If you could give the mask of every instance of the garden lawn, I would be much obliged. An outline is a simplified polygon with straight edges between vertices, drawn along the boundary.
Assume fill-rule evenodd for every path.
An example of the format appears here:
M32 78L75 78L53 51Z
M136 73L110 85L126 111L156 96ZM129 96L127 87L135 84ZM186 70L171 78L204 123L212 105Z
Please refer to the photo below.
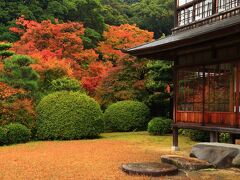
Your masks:
M121 163L135 162L159 161L161 155L166 154L172 154L171 147L172 136L151 136L146 132L135 132L133 133L108 133L102 134L102 138L94 140L64 141L44 142L34 142L23 144L10 146L0 147L0 179L73 179L95 180L116 179L156 179L154 178L135 176L130 176L122 172L120 169ZM240 171L236 169L219 170L209 169L196 172L190 172L182 173L178 176L170 177L165 177L162 179L195 179L199 180L204 179L227 179L232 180L237 179L240 175ZM176 153L187 156L193 144L195 143L184 137L180 137L180 143L182 151Z

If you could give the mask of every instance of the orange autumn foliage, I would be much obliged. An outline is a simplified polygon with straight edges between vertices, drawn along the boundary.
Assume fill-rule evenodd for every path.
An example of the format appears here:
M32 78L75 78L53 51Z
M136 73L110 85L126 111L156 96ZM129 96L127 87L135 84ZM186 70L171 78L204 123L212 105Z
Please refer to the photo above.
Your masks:
M16 110L21 110L19 109L24 110L22 109L26 110L27 113L33 116L35 115L35 111L33 105L33 100L32 100L28 98L23 98L25 99L18 99L13 103L12 108L14 108Z
M84 48L81 36L83 36L85 29L82 23L77 22L59 23L56 21L52 24L50 20L46 20L39 23L31 20L25 20L24 17L21 17L16 20L16 24L20 27L17 28L24 31L19 41L14 44L12 49L19 54L25 54L30 55L42 53L44 57L48 52L48 57L50 56L55 58L59 60L61 59L65 60L65 59L74 61L80 65L81 65L87 61L90 62L95 61L98 57L97 53L92 49L84 49ZM20 33L14 29L9 29L17 33Z
M36 115L33 103L33 100L28 98L24 98L20 99L17 99L13 102L3 101L0 105L1 120L0 125L5 125L11 123L17 122L22 124L26 126L31 129L33 129L35 126L35 115Z
M17 27L11 29L14 33L19 33L21 36L20 40L14 44L13 49L16 53L25 54L29 55L35 59L36 59L36 64L32 65L33 68L41 74L45 71L49 69L61 69L70 77L74 77L80 80L84 77L83 76L88 77L92 80L92 72L88 73L88 68L85 67L96 67L96 61L99 55L92 49L84 49L83 43L81 37L84 33L85 29L82 23L74 22L63 23L61 24L56 20L54 24L49 20L40 22L40 23L33 21L29 20L25 20L24 17L21 17L16 20ZM91 85L89 86L93 87L96 85ZM86 80L83 81L87 84Z
M109 62L104 63L100 62L95 62L90 64L87 73L87 75L82 78L82 83L83 87L89 91L91 93L93 93L99 84L102 80L107 74L109 70L112 66L113 65Z
M14 95L19 94L23 94L26 92L22 89L17 89L13 88L6 84L2 82L0 82L0 100L5 100Z
M85 29L82 23L76 22L59 23L56 19L54 23L49 20L38 22L24 19L24 17L21 17L16 20L16 27L9 29L13 32L18 33L21 37L19 41L14 44L12 49L17 53L22 54L26 54L36 59L36 64L32 65L33 68L40 73L45 71L48 69L61 68L68 76L73 77L81 81L84 88L92 94L111 68L113 63L114 67L121 62L119 61L135 61L120 50L142 44L153 40L153 33L140 29L134 25L127 24L119 26L108 26L108 30L103 33L104 41L100 42L98 48L94 49L84 49L83 43L81 38L84 34ZM102 55L104 61L103 63L102 59L98 60L99 55L96 51Z
M0 72L3 71L3 66L4 68L3 62L0 62Z
M66 60L58 59L57 58L53 53L48 50L44 50L41 52L34 53L30 56L36 60L35 64L32 64L31 67L35 70L41 74L43 72L47 69L62 69L69 77L73 76L73 71L71 67L71 63L70 60Z
M16 95L20 95L22 96L26 94L26 91L22 89L15 89L4 83L0 82L0 110L1 118L0 125L5 125L10 123L11 122L19 122L25 125L30 128L34 126L34 122L29 123L29 118L34 119L35 115L35 112L33 104L33 100L28 98L20 98Z
M117 61L127 55L121 51L121 50L129 48L148 42L153 41L153 33L145 30L142 30L135 25L123 24L124 25L116 26L108 26L108 30L103 33L103 34L105 40L98 45L100 46L96 49L99 51L103 54L103 59L108 60L113 60Z
M118 71L122 71L125 62L135 63L135 58L131 57L127 54L123 53L122 50L128 48L148 42L153 40L153 34L154 33L139 29L136 25L123 24L125 25L117 26L108 26L108 30L103 33L104 39L104 41L100 42L98 47L97 50L102 55L102 59L107 62L108 62L114 65L110 67L109 67L104 76L101 76L101 78L98 78L92 79L93 82L99 81L97 85L95 84L96 87L100 85L102 85L103 81L108 84L108 88L104 90L109 91L107 90L111 91L112 85L113 87L116 82L114 82L110 83L111 79L107 77L112 74L114 73L112 72L118 73ZM127 92L123 95L129 98L129 92ZM133 85L135 86L140 86L140 83L136 84ZM86 82L91 80L88 79L84 79ZM141 83L141 87L142 85L144 83Z

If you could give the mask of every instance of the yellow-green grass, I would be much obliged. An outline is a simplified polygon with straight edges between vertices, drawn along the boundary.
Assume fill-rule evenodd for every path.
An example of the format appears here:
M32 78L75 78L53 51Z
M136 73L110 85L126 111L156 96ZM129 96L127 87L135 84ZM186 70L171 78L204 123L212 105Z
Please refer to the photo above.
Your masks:
M147 132L124 132L119 133L104 133L100 136L106 139L117 140L121 140L126 142L133 143L142 147L143 148L151 150L160 151L171 151L172 143L172 136L171 134L162 136L155 136L151 135ZM198 142L191 141L188 137L183 136L179 136L179 143L180 151L174 153L183 154L189 154L190 151L192 146Z

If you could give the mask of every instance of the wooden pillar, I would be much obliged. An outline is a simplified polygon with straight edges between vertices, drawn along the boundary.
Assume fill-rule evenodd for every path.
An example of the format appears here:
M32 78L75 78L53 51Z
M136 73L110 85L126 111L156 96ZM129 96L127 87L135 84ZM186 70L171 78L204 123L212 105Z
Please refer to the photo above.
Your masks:
M194 22L196 18L196 4L194 4L193 7L192 22Z
M173 116L174 124L177 124L176 114L177 110L177 93L178 89L177 84L177 71L178 71L176 67L178 64L178 60L176 56L174 58L174 66L173 71L174 69L173 74L174 72L173 76L174 86L173 101L174 101L173 104ZM177 151L179 150L178 143L178 129L177 127L173 127L173 144L172 149L173 151Z
M178 71L176 67L176 66L178 63L176 61L176 57L175 59L175 63L173 69L173 87L174 85L173 90L174 88L173 95L173 120L175 125L177 122L177 118L176 120L177 114L177 95L178 97L177 93L178 95L177 91L178 93L178 88L177 75L177 71Z
M230 134L230 136L229 143L234 144L236 143L236 138L237 140L236 135L237 134Z
M218 132L210 132L210 142L219 142L219 139Z
M203 70L203 78L202 87L203 85L202 92L202 124L201 122L202 126L205 126L205 101L206 87L206 69L204 65Z
M239 63L237 63L236 66L236 75L235 73L236 77L236 116L234 124L234 127L237 128L239 127L239 122L238 118L239 114L239 90L240 92L239 86L240 86L239 84L240 80L239 75L240 77L240 72L239 74L240 70Z
M173 143L172 150L175 151L179 151L178 140L178 129L179 128L175 127L173 129Z
M229 84L230 82L230 87L229 102L229 112L233 112L234 108L234 81L233 83L234 79L235 78L231 78Z
M217 0L213 0L212 3L212 15L216 14L217 10Z
M174 27L177 27L178 25L178 13L177 9L178 5L178 0L175 0L174 15L175 13L174 18Z

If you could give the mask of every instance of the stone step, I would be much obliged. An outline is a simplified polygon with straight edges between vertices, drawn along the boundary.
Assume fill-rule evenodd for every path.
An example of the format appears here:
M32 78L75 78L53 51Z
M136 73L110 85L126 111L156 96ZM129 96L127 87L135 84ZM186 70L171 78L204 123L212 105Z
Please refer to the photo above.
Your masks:
M161 160L163 163L167 163L173 165L174 165L180 169L191 171L196 170L209 168L213 167L212 165L205 161L196 159L197 158L191 158L175 155L163 155L162 157L161 155Z
M178 173L178 169L176 166L168 164L155 162L146 162L142 163L133 163L123 164L122 166L122 170L127 173L133 175L141 175L157 177L159 176L174 175Z

